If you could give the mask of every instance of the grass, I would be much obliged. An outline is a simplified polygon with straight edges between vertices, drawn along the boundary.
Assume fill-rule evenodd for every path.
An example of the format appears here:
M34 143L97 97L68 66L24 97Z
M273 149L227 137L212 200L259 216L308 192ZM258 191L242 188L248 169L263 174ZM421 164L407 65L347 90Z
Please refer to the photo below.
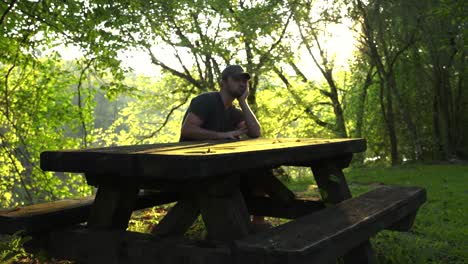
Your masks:
M356 168L346 169L345 174L353 196L357 196L382 184L393 185L416 186L425 188L427 192L427 202L420 208L412 230L407 232L382 231L370 240L376 253L377 263L468 263L468 166L456 165L407 165L398 167L387 168L383 167ZM165 214L170 206L168 205L134 212L129 225L129 230L147 233ZM320 196L309 169L294 171L294 178L286 183L288 187L301 197L315 197ZM187 237L194 239L201 239L206 236L203 221L199 218L186 234ZM266 218L275 225L281 224L286 221L282 219Z

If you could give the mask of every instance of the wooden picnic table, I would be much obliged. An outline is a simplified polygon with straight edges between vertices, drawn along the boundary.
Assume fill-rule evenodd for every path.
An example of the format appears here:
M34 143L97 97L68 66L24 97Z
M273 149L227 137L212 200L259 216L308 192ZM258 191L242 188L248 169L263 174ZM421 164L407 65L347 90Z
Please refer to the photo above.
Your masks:
M41 169L48 171L79 172L84 173L88 184L98 187L97 193L88 221L88 228L95 230L125 230L127 225L140 189L149 189L179 193L178 202L154 230L156 234L164 237L183 234L201 212L207 229L209 238L215 241L229 242L248 236L250 232L250 213L255 212L245 204L248 197L242 194L239 186L245 172L259 171L258 177L248 173L251 178L247 182L266 185L270 198L266 197L268 201L261 203L259 211L269 211L271 215L281 216L281 212L275 210L285 204L294 202L294 195L274 177L266 176L260 172L283 165L311 167L324 204L337 204L352 197L342 170L348 166L354 153L363 152L366 148L366 141L362 139L329 139L291 138L269 139L262 138L235 141L200 141L87 149L79 150L47 151L41 154ZM368 263L372 257L372 250L367 239L347 253L344 260L350 263ZM319 210L324 207L317 206L314 210Z

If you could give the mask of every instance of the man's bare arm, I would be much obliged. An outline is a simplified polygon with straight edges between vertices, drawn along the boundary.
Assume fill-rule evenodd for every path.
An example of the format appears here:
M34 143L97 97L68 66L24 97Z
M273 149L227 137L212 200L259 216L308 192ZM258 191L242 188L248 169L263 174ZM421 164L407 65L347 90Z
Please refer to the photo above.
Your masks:
M246 98L247 98L249 93L249 90L248 85L244 93L244 94L237 98L239 103L239 105L242 110L244 117L245 123L248 129L247 135L252 138L256 138L260 137L261 133L261 130L259 122L247 103Z
M181 132L182 137L191 139L195 140L218 139L235 139L239 136L247 132L247 128L241 128L237 130L225 132L218 132L202 128L203 120L196 115L192 113L188 113L187 116L182 125Z

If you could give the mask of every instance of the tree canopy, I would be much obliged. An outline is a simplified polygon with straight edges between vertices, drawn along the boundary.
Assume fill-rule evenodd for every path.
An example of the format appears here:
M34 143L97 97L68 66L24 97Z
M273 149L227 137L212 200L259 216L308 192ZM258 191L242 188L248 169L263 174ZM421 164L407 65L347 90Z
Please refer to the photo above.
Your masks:
M0 141L0 204L4 207L88 194L92 191L79 175L42 172L39 167L39 155L43 150L177 141L182 116L191 98L199 93L217 90L220 72L227 64L242 64L251 75L249 103L262 124L264 137L364 137L368 142L368 151L356 161L380 160L395 165L405 161L455 160L468 158L468 104L465 36L467 32L466 1L431 0L427 1L295 0L258 1L254 0L202 0L198 1L126 0L111 1L93 0L1 0L0 5ZM334 25L347 25L354 35L357 44L347 67L338 67L329 42ZM133 51L143 52L159 72L154 76L144 76L125 66L123 55ZM69 47L79 51L72 60L65 58L63 51ZM310 75L311 66L320 74L320 79ZM353 43L338 43L344 47Z

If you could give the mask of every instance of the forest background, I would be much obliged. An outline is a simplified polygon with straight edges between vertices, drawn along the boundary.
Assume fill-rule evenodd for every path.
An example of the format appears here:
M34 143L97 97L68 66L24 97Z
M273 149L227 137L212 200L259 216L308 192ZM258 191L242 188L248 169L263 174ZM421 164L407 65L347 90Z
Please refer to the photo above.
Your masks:
M202 0L198 1L132 0L107 1L101 0L1 0L0 8L0 209L63 198L89 195L93 191L79 174L43 172L38 165L41 151L51 150L177 141L182 116L191 99L199 93L217 90L220 71L228 64L241 64L252 76L249 103L261 122L263 137L364 137L368 143L366 153L355 158L354 165L376 162L385 166L411 162L462 162L468 158L468 96L466 87L467 73L466 65L467 1L441 0L337 0L274 0L270 1L240 0ZM125 65L125 57L143 53L153 71L152 75L142 74ZM331 44L333 31L338 26L345 26L353 33L354 41ZM354 47L352 55L344 66L339 64L331 46L344 48ZM74 56L66 58L64 50L74 50Z

